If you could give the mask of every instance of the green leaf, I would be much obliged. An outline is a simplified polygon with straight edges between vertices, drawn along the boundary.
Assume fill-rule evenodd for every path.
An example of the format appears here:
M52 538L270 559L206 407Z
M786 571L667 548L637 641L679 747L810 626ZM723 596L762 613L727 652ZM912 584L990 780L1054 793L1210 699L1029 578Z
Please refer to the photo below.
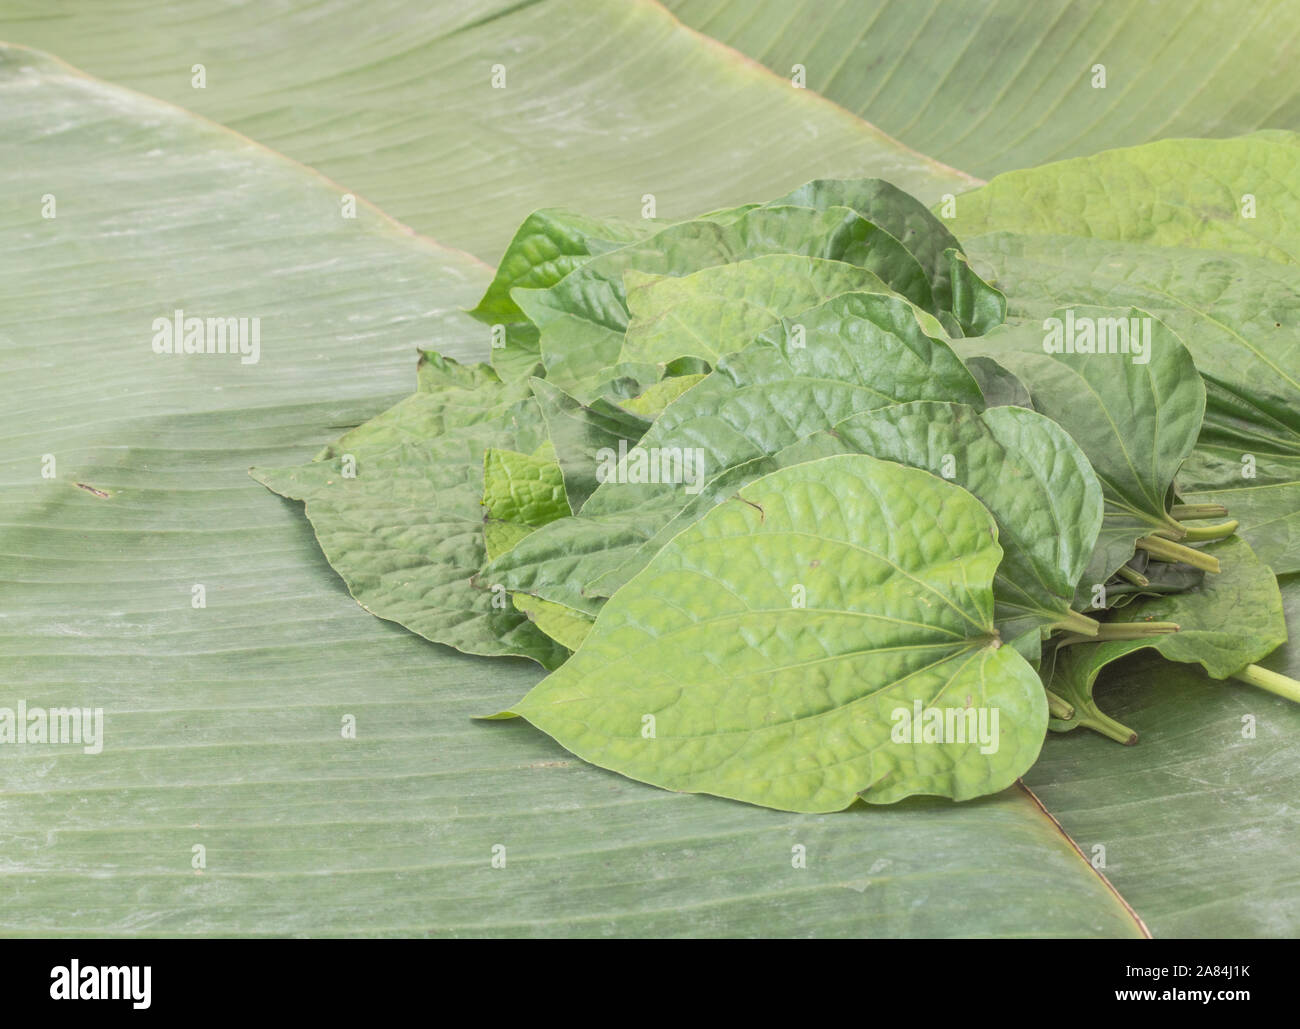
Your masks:
M684 375L667 377L637 396L621 403L623 409L650 419L657 418L665 408L687 390L704 379L707 373L695 373Z
M518 612L496 606L492 593L470 582L486 563L481 500L486 500L497 517L517 523L543 515L538 503L555 505L557 485L534 479L522 495L505 472L484 497L483 468L493 448L537 447L537 410L526 386L486 382L484 368L467 374L448 359L425 359L420 378L420 391L340 438L308 465L253 469L253 477L277 493L303 502L322 550L358 602L373 614L396 621L426 638L474 654L527 656L550 668L563 659L562 653ZM509 544L509 537L493 536L494 548Z
M815 0L666 0L666 5L686 23L768 66L789 87L793 67L805 70L807 93L815 90L916 149L981 177L1162 137L1229 136L1263 127L1300 128L1300 88L1293 73L1290 43L1300 32L1300 11L1283 0L1268 0L1243 12L1228 5L1196 6L1167 2L1095 0L1058 4L1003 0L948 9L869 0L833 6Z
M928 279L932 300L931 312L952 311L953 294L948 249L960 250L960 244L944 223L916 198L889 182L876 178L816 179L772 202L768 206L784 204L822 209L838 206L854 210L898 240L916 260Z
M485 543L487 560L491 560L512 547L533 530L572 513L565 492L563 474L548 440L532 455L489 447L484 454L484 487L482 504L485 509Z
M1007 307L1005 296L973 271L964 253L951 248L944 253L948 260L953 294L953 314L964 335L977 336L986 334L1005 320Z
M622 347L621 360L667 364L677 358L693 355L715 365L720 358L742 349L773 324L846 291L889 292L879 277L855 265L792 254L772 254L761 257L707 268L682 277L650 275L630 270L623 276L631 318Z
M1300 134L1273 131L1231 139L1169 139L1001 175L982 188L960 196L948 225L965 238L1000 230L1025 235L1066 235L1169 247L1230 251L1292 265L1300 262Z
M970 356L965 359L966 367L978 383L987 407L1004 406L1012 406L1033 410L1032 399L1026 387L1014 375L991 358L980 356Z
M981 414L967 406L918 401L858 414L838 423L830 433L846 451L862 453L936 473L971 492L993 515L1004 556L994 579L995 620L1005 642L1030 634L1021 652L1037 660L1039 631L1069 618L1077 582L1089 563L1102 520L1102 488L1081 449L1057 423L1031 411L1009 407L993 408Z
M644 238L652 232L654 225L648 221L630 222L609 218L592 218L576 212L559 209L542 209L533 213L521 224L500 260L492 281L471 314L485 323L509 323L525 321L525 315L509 296L513 288L544 289L554 285L594 255L616 249Z
M706 480L748 461L770 455L857 412L911 400L930 399L980 405L981 399L976 383L945 341L927 334L914 307L893 294L844 294L797 316L803 333L791 333L788 319L741 352L721 361L718 369L667 407L638 444L639 457L691 458L691 481L635 482L633 457L617 465L583 507L581 518L554 522L493 564L490 575L510 587L594 613L600 603L586 587L634 559L628 574L650 556L648 540L667 541L661 533L701 492ZM932 331L942 333L931 317Z
M591 629L594 619L583 613L571 608L522 593L514 593L510 596L516 609L525 613L541 631L571 651L577 650Z
M519 227L500 261L495 276L471 315L492 326L493 339L492 364L505 380L516 379L534 372L541 363L539 333L509 296L512 288L541 289L553 285L593 255L617 248L645 237L652 231L652 223L593 218L561 209L542 209L531 214Z
M964 352L990 356L1014 374L1029 390L1035 409L1065 428L1084 451L1102 484L1106 505L1104 524L1091 564L1080 581L1077 604L1090 604L1093 586L1104 583L1132 554L1136 540L1158 529L1181 533L1181 527L1166 511L1166 499L1179 468L1196 443L1205 405L1205 391L1189 354L1177 336L1160 321L1137 309L1112 309L1077 305L1052 312L1052 326L1025 324L960 344ZM1049 347L1081 345L1089 337L1096 352L1044 352ZM1121 328L1134 352L1109 352L1115 347L1102 345L1103 335L1116 345ZM1132 325L1143 338L1143 351L1137 352L1138 335L1129 333Z
M1130 743L1137 739L1099 710L1091 694L1099 673L1111 663L1135 651L1150 647L1170 661L1201 664L1212 678L1225 679L1266 657L1288 639L1281 596L1274 576L1243 540L1230 539L1208 545L1207 550L1219 557L1223 572L1205 577L1199 587L1168 596L1138 598L1124 608L1125 621L1174 622L1181 627L1177 633L1140 639L1076 644L1060 648L1049 687L1075 706L1075 719L1053 722L1053 729L1066 730L1082 725Z
M516 290L512 297L541 332L541 351L549 379L580 395L604 379L601 371L617 362L629 319L623 274L630 269L643 273L681 276L704 268L768 254L796 254L849 263L868 269L901 294L926 308L930 301L929 284L919 265L893 237L848 208L761 207L750 210L728 223L703 218L674 225L639 243L596 257L547 290Z
M709 793L785 810L839 811L860 796L873 803L889 803L920 792L965 800L1004 789L1034 762L1047 726L1046 700L1037 676L1013 648L1000 646L993 624L992 578L1001 557L994 520L970 494L924 472L855 454L792 466L753 482L674 539L604 607L585 643L568 663L533 689L512 709L585 760L668 789ZM967 736L923 743L901 727L916 705L928 713L910 728L917 732L940 707L985 718L984 747Z
M563 475L563 486L573 513L579 512L598 484L596 473L601 463L601 453L633 445L641 438L649 424L648 420L604 400L585 405L545 380L533 378L530 384L541 411Z

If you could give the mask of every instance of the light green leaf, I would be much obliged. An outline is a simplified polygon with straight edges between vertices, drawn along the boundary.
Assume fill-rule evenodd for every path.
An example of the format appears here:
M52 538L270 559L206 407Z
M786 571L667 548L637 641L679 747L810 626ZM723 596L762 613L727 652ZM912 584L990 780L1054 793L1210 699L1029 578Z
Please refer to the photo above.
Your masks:
M1012 372L1029 390L1035 409L1065 428L1086 454L1102 485L1106 503L1105 520L1091 564L1080 581L1077 604L1090 603L1093 585L1104 583L1132 554L1135 541L1157 529L1182 535L1182 527L1166 511L1166 499L1179 468L1196 443L1205 407L1205 391L1189 353L1175 334L1161 322L1140 310L1078 306L1053 311L1054 326L1025 324L960 344L964 352L991 357ZM1083 345L1085 328L1092 332L1094 352L1044 352L1047 347ZM1121 334L1134 352L1110 352ZM1143 340L1141 353L1136 348L1139 334Z
M929 281L934 313L954 310L950 263L946 253L950 249L960 250L960 244L944 223L929 211L918 199L891 183L877 178L816 179L772 202L769 207L783 204L821 209L837 206L854 210L898 240L916 260Z
M743 348L774 323L844 292L889 292L879 277L855 265L792 254L772 254L761 257L710 267L682 277L643 274L630 269L624 276L630 318L620 360L666 363L691 355L716 364L720 358Z
M1242 522L1239 531L1277 572L1300 569L1300 487L1293 486L1300 447L1300 277L1298 270L1269 261L1230 254L1070 238L991 234L971 242L972 252L997 267L1000 284L1012 299L1014 318L1040 320L1063 302L1130 304L1151 312L1177 332L1192 354L1207 389L1207 409L1196 456L1189 461L1179 483L1189 498L1224 503ZM1253 463L1262 469L1256 482L1243 478L1243 466Z
M1066 235L1169 247L1230 251L1292 265L1300 264L1300 135L1292 132L1264 132L1233 139L1170 139L1001 175L982 188L961 196L948 226L965 238L1000 230L1025 235Z
M1012 406L1033 410L1032 399L1026 387L1014 375L991 358L980 356L970 356L965 359L966 366L979 385L987 407L1004 406Z
M500 260L492 281L471 314L487 324L521 322L526 317L509 296L513 288L544 289L555 284L594 255L616 249L644 238L653 231L654 222L631 222L609 218L592 218L577 212L558 209L543 209L534 212L521 224Z
M920 792L966 800L1006 788L1034 762L1047 727L1046 699L1035 672L1013 648L999 645L993 623L992 577L1002 556L993 519L969 493L923 472L857 454L794 465L753 482L679 535L605 605L584 645L565 666L537 686L512 709L588 761L665 788L709 793L775 808L813 812L841 810L860 796L873 803L889 803ZM921 743L918 735L929 714L903 730L915 707L966 716L971 735ZM965 711L985 719L981 747Z
M695 373L686 375L668 376L638 396L625 401L618 405L626 410L650 419L657 418L665 408L687 390L704 379L706 373Z
M1300 569L1299 485L1290 470L1300 458L1300 311L1300 197L1294 172L1300 165L1300 135L1270 131L1232 140L1170 140L1008 175L961 199L956 222L966 233L1009 229L1022 235L993 234L971 242L971 251L990 263L1014 301L1012 316L1033 316L1064 301L1132 305L1151 311L1182 335L1207 383L1207 411L1199 453L1180 484L1189 497L1214 498L1242 519L1240 530L1280 572ZM1270 462L1273 471L1258 482L1243 481L1242 461Z
M510 596L516 609L525 613L542 632L571 651L577 650L591 629L594 619L583 613L571 608L522 593L514 593Z
M520 226L500 261L495 276L471 315L492 326L492 364L507 381L534 373L541 365L539 333L509 296L512 288L548 288L595 254L602 253L640 239L652 232L652 223L590 218L579 213L556 209L542 209L531 214Z
M482 504L485 509L484 524L486 555L489 561L514 546L532 530L572 513L566 496L562 471L555 459L553 448L548 440L532 455L489 447L484 454L484 487Z

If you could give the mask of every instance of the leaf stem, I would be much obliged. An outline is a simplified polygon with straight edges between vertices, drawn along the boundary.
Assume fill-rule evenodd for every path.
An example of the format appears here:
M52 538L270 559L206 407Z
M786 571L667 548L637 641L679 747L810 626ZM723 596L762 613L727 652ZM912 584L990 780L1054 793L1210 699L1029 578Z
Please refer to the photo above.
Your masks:
M1139 572L1127 565L1123 565L1117 570L1116 574L1122 579L1138 587L1146 587L1150 586L1150 580Z
M1063 619L1053 624L1051 628L1056 629L1066 630L1072 633L1091 638L1098 634L1100 624L1094 619L1075 611L1069 610Z
M1075 712L1073 705L1051 690L1046 691L1050 715L1055 718L1067 721L1073 719Z
M1215 518L1227 518L1228 510L1225 506L1217 504L1183 504L1181 505L1173 505L1171 513L1176 520L1181 521Z
M1220 573L1221 567L1217 558L1181 544L1150 534L1136 541L1137 548L1145 550L1155 559L1167 562L1184 563L1211 573Z
M1090 711L1077 711L1075 720L1079 724L1092 729L1113 740L1127 746L1134 745L1137 741L1138 737L1136 732L1109 716L1093 705Z
M1294 702L1300 703L1300 681L1270 670L1258 665L1251 664L1231 677L1260 688Z
M1205 526L1193 526L1187 528L1185 539L1189 542L1200 542L1211 541L1225 538L1234 534L1239 524L1239 520L1231 520L1226 522Z

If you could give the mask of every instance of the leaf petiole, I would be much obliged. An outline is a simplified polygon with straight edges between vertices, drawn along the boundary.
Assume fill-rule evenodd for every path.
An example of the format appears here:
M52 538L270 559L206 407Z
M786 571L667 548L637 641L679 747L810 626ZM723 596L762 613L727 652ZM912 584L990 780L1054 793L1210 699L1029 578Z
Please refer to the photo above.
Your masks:
M1172 506L1171 515L1180 522L1184 521L1214 518L1227 518L1228 510L1225 506L1217 504L1184 504Z
M1138 587L1147 587L1151 584L1149 579L1128 565L1124 565L1117 569L1116 574L1122 579Z
M1252 663L1231 677L1300 704L1300 681L1270 670Z
M1239 524L1239 520L1231 520L1223 523L1205 526L1193 526L1186 529L1185 539L1189 542L1206 542L1225 538L1234 534Z
M1094 637L1098 634L1100 623L1094 619L1072 610L1067 613L1066 617L1054 624L1051 628L1063 630L1088 638Z
M1211 573L1219 573L1221 569L1218 559L1210 555L1159 536L1149 535L1137 540L1136 545L1138 549L1145 550L1155 559L1167 562L1184 563Z
M1051 717L1066 721L1073 720L1075 713L1074 707L1062 697L1048 689L1046 693Z

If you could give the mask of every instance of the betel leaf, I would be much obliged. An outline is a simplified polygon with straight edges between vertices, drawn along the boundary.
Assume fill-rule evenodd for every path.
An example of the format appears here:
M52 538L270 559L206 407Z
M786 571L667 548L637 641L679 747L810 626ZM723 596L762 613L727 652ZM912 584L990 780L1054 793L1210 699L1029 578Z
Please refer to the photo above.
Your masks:
M1300 261L1300 133L1267 131L1230 139L1170 139L1002 174L983 187L960 196L947 225L965 238L998 230L1025 235L1066 235L1179 248L1231 251L1294 266Z
M326 447L312 463L293 467L253 469L252 476L277 493L303 502L321 548L358 602L371 613L397 622L428 639L477 655L524 655L552 668L565 654L517 611L494 604L493 594L470 583L486 562L482 506L484 455L491 447L531 451L542 444L536 407L526 384L503 384L485 367L466 369L447 358L422 357L419 391Z
M701 358L714 365L723 357L741 349L784 316L792 316L846 291L886 292L890 290L876 275L856 265L795 254L771 254L760 257L711 267L681 277L650 275L630 269L624 275L630 319L619 360L665 364L686 355Z
M886 804L920 792L967 800L1005 788L1034 762L1048 723L1045 696L1035 672L1013 648L1000 645L993 622L992 579L1001 556L992 517L969 493L925 472L857 454L794 465L758 479L676 537L603 608L583 646L565 666L541 682L511 709L587 761L668 789L708 793L780 809L813 812L840 810L859 797Z
M544 379L532 378L530 384L539 406L563 476L563 486L573 513L578 513L598 484L597 474L605 452L618 452L619 448L634 445L650 425L649 419L602 399L587 406Z
M615 467L584 506L580 518L555 521L493 564L491 575L511 589L533 593L589 612L599 606L585 588L633 558L683 510L710 480L736 465L772 454L859 411L922 398L978 405L983 402L977 384L945 340L937 323L896 295L845 293L798 316L802 331L794 334L788 321L775 326L744 350L721 361L717 369L667 407L638 444L637 453ZM672 470L690 460L690 478L648 481L638 476L636 460L651 458ZM929 336L917 316L933 325Z
M538 629L570 651L577 650L589 632L594 621L593 617L569 607L522 593L514 593L510 596L515 607L526 614Z
M1012 372L1029 390L1035 409L1064 427L1085 452L1102 485L1107 509L1094 557L1080 582L1077 603L1091 605L1094 586L1104 583L1132 555L1136 541L1157 529L1181 534L1182 528L1166 511L1166 499L1181 464L1194 447L1204 411L1206 393L1190 356L1176 335L1159 320L1138 309L1111 309L1079 305L1054 311L1043 323L1004 328L980 339L959 343L970 352L991 357Z
M551 444L548 440L531 455L493 447L485 450L483 476L484 534L487 558L491 560L512 547L533 530L572 513L565 491L565 482Z
M541 209L530 214L519 227L498 264L493 278L480 301L469 313L485 323L507 323L525 321L525 314L509 296L513 288L542 289L550 287L595 255L615 249L644 238L655 230L655 223L645 220L633 222L609 218L595 218L565 209Z
M953 294L948 250L961 250L960 244L947 226L916 198L891 183L878 178L816 179L771 202L768 206L784 204L822 209L834 206L852 209L892 235L916 260L929 280L933 306L930 312L952 311Z
M870 270L895 290L924 307L929 303L929 285L921 268L893 237L848 208L760 207L748 211L729 223L700 219L671 226L643 241L596 257L547 290L517 290L511 295L541 332L541 351L548 379L581 395L606 378L600 373L617 362L629 319L623 275L629 268L643 273L684 275L703 268L773 253L792 253L855 264Z
M516 379L537 370L541 361L539 333L511 298L510 291L515 288L542 289L553 285L595 254L606 252L645 237L652 231L653 223L594 218L564 209L542 209L531 214L517 230L500 261L493 278L478 304L468 313L491 326L492 366L506 379Z
M1300 570L1300 490L1295 470L1300 451L1300 283L1300 194L1295 185L1295 169L1300 166L1300 135L1284 132L1263 132L1231 140L1168 140L1006 175L960 199L955 222L966 232L992 233L971 242L973 251L989 262L1014 299L1013 314L1033 314L1062 301L1133 304L1158 315L1182 336L1207 384L1207 411L1198 452L1181 484L1190 498L1223 502L1241 522L1239 530L1278 571ZM1259 461L1272 465L1266 479L1247 481L1254 470L1241 464Z
M1005 320L1007 309L1007 302L1003 293L989 284L972 269L965 254L955 249L949 249L944 254L948 258L953 295L952 315L966 335L975 336L986 334Z
M1206 548L1220 559L1223 572L1205 577L1200 586L1169 596L1137 598L1125 608L1124 618L1134 621L1173 622L1180 626L1179 632L1133 640L1119 640L1096 643L1083 642L1059 648L1049 687L1073 706L1076 714L1070 720L1052 720L1052 727L1062 732L1085 725L1122 742L1134 742L1137 736L1101 711L1091 695L1098 676L1107 665L1135 651L1150 647L1170 661L1200 664L1213 679L1224 679L1265 658L1287 640L1287 629L1278 582L1245 541L1233 538L1210 544Z
M721 362L717 370L665 409L640 442L643 449L692 448L701 452L704 470L710 478L737 464L778 450L813 432L828 428L856 412L907 401L928 399L982 405L978 386L944 337L937 323L897 295L847 292L768 329L753 345ZM630 509L664 490L686 494L686 483L634 482L625 468L599 488L589 502L591 514Z
M846 449L929 471L965 488L987 508L995 520L1004 556L994 580L995 620L1004 641L1014 642L1031 661L1038 658L1040 631L1075 619L1071 612L1076 586L1091 558L1102 521L1102 488L1081 449L1059 425L1038 413L1018 408L998 407L980 413L968 406L920 401L857 414L837 424L829 434Z

